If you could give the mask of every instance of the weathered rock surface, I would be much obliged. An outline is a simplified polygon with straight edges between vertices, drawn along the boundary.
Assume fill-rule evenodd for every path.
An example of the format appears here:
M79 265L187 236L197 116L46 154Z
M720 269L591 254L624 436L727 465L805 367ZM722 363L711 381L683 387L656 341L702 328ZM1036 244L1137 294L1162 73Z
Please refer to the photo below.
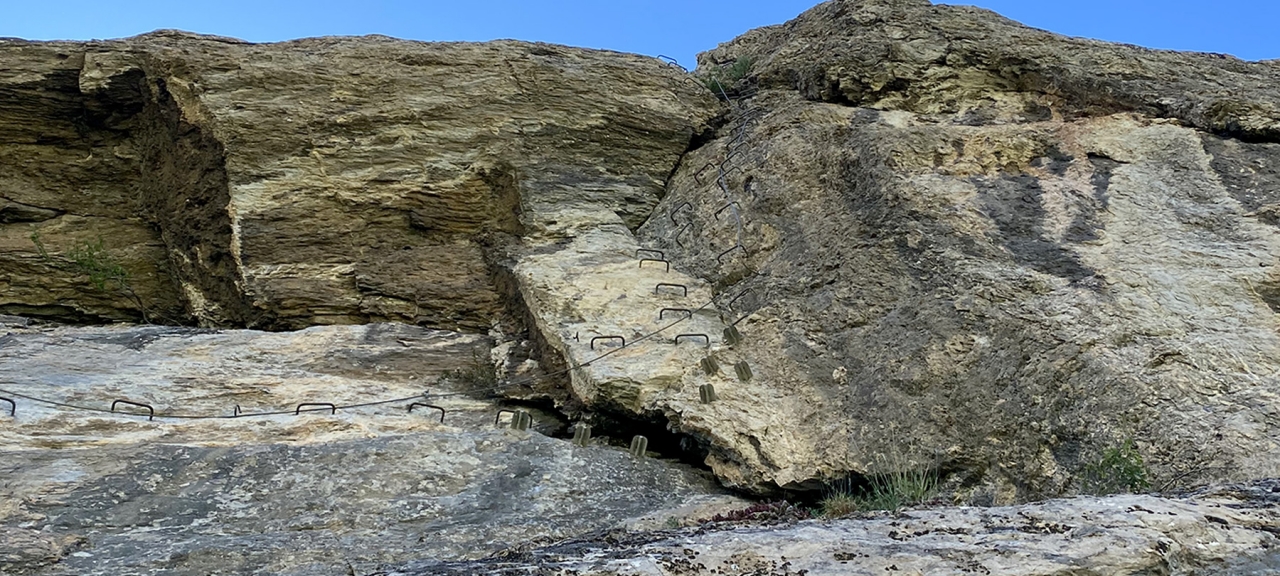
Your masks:
M1280 516L1277 512L1279 485L1269 482L1243 488L1203 494L1187 499L1165 499L1148 496L1066 499L1007 508L949 508L910 511L864 519L801 522L796 525L620 535L565 543L512 558L456 563L418 563L387 572L391 576L465 574L648 575L659 576L724 574L774 576L979 574L1021 576L1075 574L1273 574L1280 570Z
M4 396L15 393L104 410L117 398L154 405L156 421L126 405L117 414L68 410L17 397L16 417L0 416L0 574L367 574L384 565L424 559L475 559L513 547L552 542L622 525L651 525L741 503L721 492L710 475L654 458L637 458L600 442L583 448L540 434L564 429L554 415L534 410L534 431L495 429L495 403L477 399L436 378L447 371L468 368L476 353L489 354L487 338L399 325L316 327L293 334L165 328L12 328L0 341ZM430 387L429 402L449 410L442 425L431 410L405 411L408 402L292 415L300 402L331 402L341 406L413 396ZM282 415L201 420L171 418L174 414L229 416L237 403L247 413L285 409Z
M1066 38L1024 27L982 10L909 1L844 1L825 3L788 24L751 32L703 56L704 73L747 57L755 60L748 76L727 91L742 98L719 138L685 156L662 203L639 232L640 245L664 250L676 271L699 276L746 338L731 354L751 362L755 379L720 388L714 423L732 434L680 419L689 400L652 395L634 411L667 414L682 430L709 441L708 463L731 485L803 487L810 480L928 465L955 472L962 499L1006 503L1084 489L1080 472L1132 437L1155 488L1280 475L1280 351L1276 317L1280 233L1273 204L1280 200L1280 139L1275 132L1280 78L1273 66L1212 55L1182 54ZM665 375L655 370L645 386L662 387ZM723 161L724 189L716 182Z
M676 433L667 440L705 461L725 484L753 491L814 488L826 480L908 467L939 467L963 502L1006 504L1087 489L1080 473L1132 438L1154 488L1280 476L1280 269L1280 70L1275 65L1070 39L1027 28L982 10L909 0L834 0L783 26L755 30L703 57L703 73L750 57L750 72L725 91L737 101L717 135L702 134L719 110L705 90L673 68L642 57L523 43L423 44L379 38L306 40L266 46L168 32L108 43L0 43L0 313L79 320L130 319L273 328L395 320L441 329L530 335L501 344L537 358L546 377L517 395L556 402L574 420L606 423L627 419ZM238 400L273 406L311 400L350 402L367 390L420 392L422 381L366 382L368 366L341 378L308 363L304 373L182 382L202 370L186 350L135 396L168 409L226 412ZM5 431L22 446L122 446L150 438L204 451L251 432L219 420L124 427L26 409L17 418L43 433ZM354 442L366 431L413 444L438 431L425 417L367 418L356 413L269 422L253 440L275 451L274 438ZM44 333L4 360L27 386L57 386L77 402L108 403L129 387L81 380L41 350L57 339ZM102 238L98 264L120 264L131 277L96 290L72 255ZM17 555L34 562L75 543L29 534ZM640 248L661 249L666 262L640 262ZM480 342L457 336L448 357ZM709 383L719 398L705 404L698 389ZM730 324L745 336L739 344L724 338ZM311 382L323 383L326 399L311 398ZM324 433L289 427L323 421Z
M525 234L563 236L583 212L606 213L634 228L649 215L680 156L717 108L705 90L670 66L642 56L518 42L424 44L381 37L308 39L266 46L169 31L120 41L85 43L0 41L0 264L0 312L78 320L151 318L156 321L281 328L391 320L486 332L505 311L507 290L495 263L505 258L503 247ZM130 272L134 299L116 283L95 291L65 255L100 238L109 257ZM41 237L50 257L40 257L31 235Z

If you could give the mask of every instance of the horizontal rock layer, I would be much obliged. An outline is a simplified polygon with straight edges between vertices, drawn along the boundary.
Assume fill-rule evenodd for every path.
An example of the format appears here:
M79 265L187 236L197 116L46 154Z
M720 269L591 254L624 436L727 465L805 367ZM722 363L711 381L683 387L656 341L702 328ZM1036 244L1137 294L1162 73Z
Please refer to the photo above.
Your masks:
M14 418L5 402L0 420L0 573L26 576L142 573L189 574L361 574L423 558L470 560L531 542L549 542L628 524L649 525L694 514L711 514L742 501L723 494L708 474L655 458L637 458L601 439L611 431L600 429L587 447L544 435L564 430L555 415L529 407L535 423L529 432L494 425L498 408L517 408L475 398L464 380L439 377L472 369L476 358L488 358L489 342L483 337L379 323L366 326L318 327L291 333L173 328L8 328L0 339L0 361L6 368L0 395L17 401ZM38 403L27 396L103 410L120 398L155 407L156 419L135 405L119 405L117 413L84 411ZM303 402L332 402L342 409L292 413ZM230 418L238 406L245 414L284 410L284 414ZM447 415L427 407L405 410L413 400L441 407ZM399 398L410 400L363 407L346 406ZM176 419L174 415L223 417L208 420Z
M84 43L0 42L0 273L0 311L68 320L141 319L170 323L285 328L392 320L449 328L486 331L506 309L497 264L513 240L528 234L563 235L581 211L605 211L636 228L660 198L667 175L716 107L706 91L671 67L641 56L517 42L430 44L379 37L314 39L265 45L173 32L160 32L123 41ZM91 286L89 272L115 264L127 271L128 279ZM102 249L92 263L74 258L76 250L100 241Z
M1241 488L1221 490L1187 499L1165 499L1147 496L1071 499L1005 508L945 508L838 521L806 521L794 525L622 535L575 541L534 551L519 558L454 563L419 562L388 571L389 576L488 574L564 574L605 576L747 574L795 576L910 574L978 574L1019 576L1073 574L1270 574L1280 570L1276 531L1279 526L1275 481Z

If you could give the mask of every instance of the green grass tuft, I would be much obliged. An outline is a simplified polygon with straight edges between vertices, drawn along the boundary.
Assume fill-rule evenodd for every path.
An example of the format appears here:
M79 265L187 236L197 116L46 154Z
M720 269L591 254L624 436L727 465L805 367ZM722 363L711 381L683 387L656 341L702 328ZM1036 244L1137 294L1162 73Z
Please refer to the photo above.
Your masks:
M887 473L869 477L865 486L855 486L851 480L838 481L829 486L826 497L819 503L819 511L823 517L834 518L846 516L856 512L883 510L891 511L929 501L937 494L939 481L936 471L931 468L900 466Z
M1098 460L1086 466L1083 476L1083 490L1087 493L1098 495L1121 493L1136 493L1148 490L1151 486L1145 464L1132 438L1128 438L1118 445L1103 450Z

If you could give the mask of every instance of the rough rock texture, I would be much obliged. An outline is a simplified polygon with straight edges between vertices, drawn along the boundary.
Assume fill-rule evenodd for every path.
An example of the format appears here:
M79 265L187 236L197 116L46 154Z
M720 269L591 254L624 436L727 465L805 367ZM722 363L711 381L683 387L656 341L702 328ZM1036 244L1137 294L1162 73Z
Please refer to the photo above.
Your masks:
M477 559L508 548L556 541L622 525L651 526L697 514L708 515L742 502L721 492L710 475L657 459L636 457L599 442L583 448L541 434L564 428L554 416L534 409L535 429L527 432L494 428L495 403L479 400L437 379L445 371L467 368L475 352L488 353L487 338L396 325L315 327L292 334L163 328L9 328L0 341L4 396L19 393L103 410L119 398L152 404L160 416L153 422L126 405L116 414L67 410L16 397L16 417L0 416L0 574L26 575L207 574L368 574L383 566L422 559ZM405 410L409 401L377 406L265 417L194 420L164 418L173 414L229 416L237 403L247 412L293 409L299 402L331 402L343 405L414 396L430 386L430 403L449 410L443 425L431 409Z
M1277 335L1280 175L1280 78L1274 66L1213 55L1181 54L1062 37L1024 27L986 11L917 1L836 1L818 6L786 25L757 30L702 56L703 74L747 56L755 60L748 77L726 90L740 101L717 139L686 155L662 203L639 232L641 245L665 250L676 272L699 276L746 338L731 353L752 363L755 379L721 388L712 425L680 419L690 398L646 397L636 413L666 413L681 429L713 444L707 460L729 484L757 488L814 486L812 480L932 465L951 473L969 501L1005 503L1084 489L1080 473L1132 437L1155 487L1280 476L1280 339ZM647 385L660 388L668 378L655 370ZM726 158L723 190L715 181ZM739 241L746 247L716 260Z
M1189 499L1163 499L1145 495L1061 500L1007 508L948 508L912 511L857 520L811 521L785 526L620 535L565 543L512 558L456 563L416 563L387 572L389 576L466 574L660 576L724 574L770 576L985 574L990 575L1137 574L1273 574L1280 570L1280 516L1276 509L1280 487L1274 481L1253 486L1198 495Z
M584 212L606 213L634 229L648 216L683 151L716 110L712 97L679 71L649 57L519 42L427 44L380 37L312 39L265 45L173 32L159 32L127 40L96 43L0 42L0 266L0 312L74 320L129 319L275 328L392 320L484 332L503 314L507 289L495 264L505 257L504 247L522 235L558 235ZM130 272L134 299L113 282L103 290L90 290L83 271L64 256L99 237L110 257ZM31 234L41 237L50 257L40 257Z
M423 44L380 38L306 40L266 46L174 33L92 44L0 42L0 199L0 312L81 320L134 318L276 328L386 320L483 333L509 312L531 331L527 349L550 377L519 395L554 400L571 418L603 423L631 420L676 433L662 441L706 462L725 484L753 491L818 487L826 480L908 467L938 467L970 503L1007 503L1086 489L1081 473L1133 438L1155 488L1280 475L1280 348L1275 313L1280 307L1280 68L1213 55L1178 54L1062 37L1024 27L986 11L910 0L834 0L784 25L754 31L703 56L703 74L751 57L749 74L725 91L737 101L723 124L707 91L672 67L637 56L519 43ZM132 294L92 289L70 254L97 237L131 274ZM659 248L671 263L639 261L638 248ZM704 404L698 388L709 383L719 399ZM743 332L743 343L725 341L729 324Z

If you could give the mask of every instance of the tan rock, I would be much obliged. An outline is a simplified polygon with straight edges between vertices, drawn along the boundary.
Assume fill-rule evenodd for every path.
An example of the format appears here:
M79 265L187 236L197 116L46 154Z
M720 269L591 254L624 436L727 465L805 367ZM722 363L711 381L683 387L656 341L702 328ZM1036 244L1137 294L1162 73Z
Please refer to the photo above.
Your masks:
M505 310L496 276L502 248L525 231L550 231L582 209L611 211L634 229L647 217L680 155L716 109L705 91L673 68L646 57L529 43L429 44L380 37L311 39L266 46L175 32L159 32L138 38L104 43L31 43L6 40L0 47L4 139L0 144L0 267L5 311L59 318L139 318L138 303L114 293L77 295L65 288L84 283L58 255L95 234L129 271L143 308L178 321L285 328L391 320L486 331ZM74 235L64 232L63 215L105 219ZM28 238L38 232L56 258L42 261ZM135 257L137 243L164 249Z
M735 352L752 363L757 378L720 393L737 434L709 434L684 424L681 429L713 440L708 462L730 483L761 488L856 473L873 474L900 466L961 469L976 502L1007 502L1089 488L1082 472L1129 438L1135 439L1154 487L1280 475L1280 436L1274 407L1280 389L1274 289L1280 234L1268 208L1280 195L1280 149L1274 132L1277 77L1273 68L1212 55L1180 54L1071 39L1029 29L977 9L912 2L849 1L825 3L786 25L756 30L703 56L703 72L748 56L757 62L734 94L755 91L712 143L688 154L669 185L669 194L640 232L641 245L666 250L676 270L690 271L714 287L720 302L744 293L728 316L746 337ZM748 256L726 265L716 259L741 238ZM715 167L731 152L724 191L715 184ZM732 200L742 223L714 214ZM655 400L645 411L675 411L671 400ZM1240 105L1222 105L1223 85Z

